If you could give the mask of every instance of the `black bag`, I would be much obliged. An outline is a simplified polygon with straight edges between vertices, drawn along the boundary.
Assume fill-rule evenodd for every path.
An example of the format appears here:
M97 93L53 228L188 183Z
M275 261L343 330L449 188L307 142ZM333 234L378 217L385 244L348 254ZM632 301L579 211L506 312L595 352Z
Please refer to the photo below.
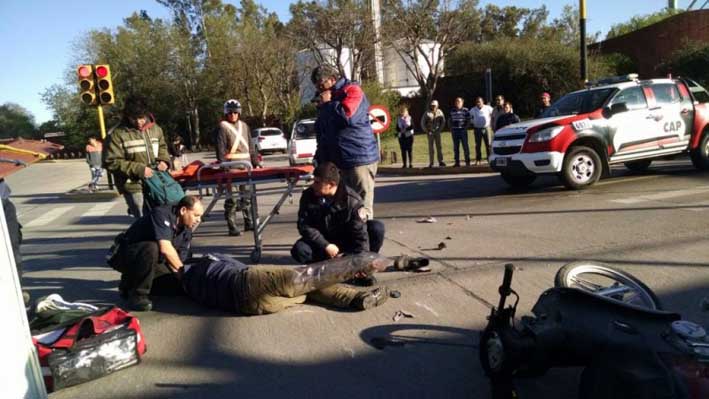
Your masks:
M167 171L153 170L153 173L151 177L144 180L144 195L150 206L153 207L164 205L176 205L185 195L184 191L180 185L175 181Z

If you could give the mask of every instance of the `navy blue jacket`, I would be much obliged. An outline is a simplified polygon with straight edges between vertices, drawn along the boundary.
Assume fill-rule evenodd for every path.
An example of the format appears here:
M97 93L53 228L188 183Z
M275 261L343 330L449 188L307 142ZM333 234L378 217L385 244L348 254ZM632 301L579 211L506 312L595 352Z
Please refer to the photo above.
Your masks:
M369 102L360 86L344 78L340 78L332 89L332 96L331 101L321 104L318 108L318 117L315 124L317 147L315 158L320 163L328 161L335 163L341 170L379 162L379 155L377 145L370 123L368 114Z

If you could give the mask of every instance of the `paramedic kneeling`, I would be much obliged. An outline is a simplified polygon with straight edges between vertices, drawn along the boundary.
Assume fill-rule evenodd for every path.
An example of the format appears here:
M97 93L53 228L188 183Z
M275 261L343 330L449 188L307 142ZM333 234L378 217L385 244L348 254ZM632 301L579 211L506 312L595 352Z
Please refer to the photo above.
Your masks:
M198 225L204 211L201 201L195 196L187 195L175 206L166 205L153 208L150 212L134 222L126 232L116 256L116 269L122 274L119 288L122 298L127 299L130 309L140 311L150 311L153 305L147 295L177 295L181 292L178 272L191 254L192 229Z
M292 247L291 254L296 261L302 264L307 264L332 258L339 255L360 253L369 251L378 253L383 244L385 230L383 222L368 219L368 214L360 196L342 181L338 168L332 162L325 162L318 165L313 172L314 179L310 187L303 192L299 207L297 227L302 237Z

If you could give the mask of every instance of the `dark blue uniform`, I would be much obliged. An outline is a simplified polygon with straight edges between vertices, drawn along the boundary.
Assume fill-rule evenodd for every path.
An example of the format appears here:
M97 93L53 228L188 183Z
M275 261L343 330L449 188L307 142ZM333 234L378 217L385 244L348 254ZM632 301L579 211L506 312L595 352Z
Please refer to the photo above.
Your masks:
M192 230L183 226L178 226L176 212L173 206L161 206L151 209L148 213L134 222L126 232L118 257L117 270L122 273L119 288L123 296L146 296L151 293L156 294L177 294L181 292L180 284L173 274L171 269L165 264L165 260L159 249L158 240L169 240L183 262L191 256L191 248Z
M369 251L378 252L383 243L384 227L381 222L373 220L367 221L361 198L356 192L341 182L335 195L330 199L316 196L311 188L306 189L301 197L298 215L298 229L302 238L296 242L291 251L292 256L300 263L305 264L327 259L325 247L330 244L336 244L342 253L353 254Z

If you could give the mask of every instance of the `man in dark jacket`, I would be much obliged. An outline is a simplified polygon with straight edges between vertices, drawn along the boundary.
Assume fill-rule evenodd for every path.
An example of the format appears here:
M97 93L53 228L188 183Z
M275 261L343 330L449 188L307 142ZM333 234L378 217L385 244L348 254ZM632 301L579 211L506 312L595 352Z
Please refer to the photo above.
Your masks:
M169 168L170 158L162 130L155 122L153 116L149 113L145 100L140 97L130 97L126 100L123 112L123 118L120 124L110 135L105 163L107 170L114 175L117 189L124 196L131 215L138 219L149 207L144 203L143 192L143 179L151 177L153 168L164 171Z
M333 162L341 171L344 182L363 198L366 214L370 220L374 217L373 207L375 179L379 157L378 147L371 127L368 113L369 101L359 85L342 77L337 69L328 65L322 65L312 71L311 80L318 90L319 94L318 116L315 126L317 137L317 150L314 158L318 163Z
M147 214L134 222L124 234L114 258L109 263L122 274L119 289L121 296L128 300L128 304L131 309L141 311L148 311L152 309L152 303L148 297L149 294L177 294L176 289L179 285L176 275L190 256L192 235L192 231L200 221L204 210L200 200L196 196L187 195L175 206L164 205L150 209Z
M520 122L520 118L514 113L511 102L506 102L503 107L504 113L498 117L496 127L495 125L495 130L498 130L502 128L511 124L518 123Z
M384 225L379 221L367 219L366 211L358 194L345 184L341 184L339 172L334 163L326 162L317 166L313 173L314 180L311 186L303 192L300 202L297 225L302 238L295 243L291 251L292 256L297 262L305 264L332 258L344 254L355 254L369 251L378 252L384 241Z
M470 166L470 153L468 141L468 133L467 128L470 122L469 111L467 108L463 107L464 101L462 97L457 97L455 100L454 107L450 112L450 118L449 120L453 142L454 152L454 167L460 167L460 146L463 146L464 157L466 166Z

